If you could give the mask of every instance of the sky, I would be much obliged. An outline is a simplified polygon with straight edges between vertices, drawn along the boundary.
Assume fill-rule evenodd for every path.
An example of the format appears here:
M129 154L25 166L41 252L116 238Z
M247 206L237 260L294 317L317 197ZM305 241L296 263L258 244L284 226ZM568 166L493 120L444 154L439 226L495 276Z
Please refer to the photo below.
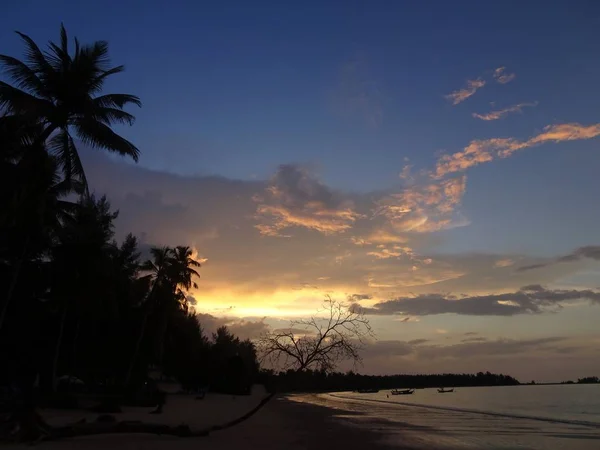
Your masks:
M203 264L199 288L192 293L200 319L207 331L223 323L242 336L252 338L317 311L326 295L361 307L371 320L377 338L364 349L362 373L473 372L483 370L507 373L524 380L557 381L600 373L600 258L598 193L600 189L600 52L600 4L594 1L414 2L374 1L238 2L145 1L93 2L21 0L4 7L0 20L1 53L22 56L22 45L13 30L25 32L39 43L57 39L60 22L82 42L108 40L113 63L126 65L126 71L107 82L106 91L137 94L143 101L135 126L117 129L141 149L139 164L82 148L84 164L93 191L107 195L119 213L116 236L136 233L145 245L191 245Z

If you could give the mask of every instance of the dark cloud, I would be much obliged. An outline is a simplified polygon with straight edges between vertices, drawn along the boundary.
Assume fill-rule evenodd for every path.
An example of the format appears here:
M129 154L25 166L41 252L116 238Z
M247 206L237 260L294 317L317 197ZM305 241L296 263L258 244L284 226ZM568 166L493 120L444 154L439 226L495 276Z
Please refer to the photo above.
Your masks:
M373 298L372 295L368 294L351 294L347 296L348 301L355 302L362 300L368 300Z
M515 270L518 272L522 272L537 269L546 267L554 263L539 263L537 264L533 264L520 267Z
M470 338L463 339L460 341L464 343L473 342L483 342L487 341L487 338L481 337L472 337Z
M210 314L202 313L198 313L196 316L205 335L209 337L220 327L225 326L229 329L229 331L242 340L247 339L254 339L259 337L270 329L269 325L265 323L264 318L258 319L237 318L225 317L216 317Z
M534 339L513 339L481 340L448 345L428 344L429 340L425 339L418 339L410 341L391 340L377 341L370 343L364 348L363 355L366 364L370 360L383 358L406 357L410 356L412 361L427 360L434 358L456 358L495 357L509 356L531 352L554 354L566 354L578 351L581 347L570 345L565 345L568 341L566 337L554 336Z
M527 271L547 267L555 264L573 262L587 259L591 259L596 261L600 261L600 246L591 245L578 248L570 253L545 263L540 263L523 266L516 269L519 272Z
M419 355L422 357L440 357L463 358L492 355L494 356L507 355L514 355L520 353L536 351L545 351L549 353L556 353L560 351L562 347L558 344L567 340L563 337L548 337L544 338L520 340L508 339L500 339L492 341L475 342L463 343L445 346L428 346L419 348Z
M600 292L591 290L548 290L539 285L531 285L521 288L518 292L472 296L463 296L440 294L425 294L412 297L402 297L392 300L377 303L371 308L359 308L363 313L377 315L404 315L421 316L451 313L463 315L469 315L484 316L488 315L509 316L520 314L536 314L561 307L561 303L580 300L589 300L595 303L600 303Z

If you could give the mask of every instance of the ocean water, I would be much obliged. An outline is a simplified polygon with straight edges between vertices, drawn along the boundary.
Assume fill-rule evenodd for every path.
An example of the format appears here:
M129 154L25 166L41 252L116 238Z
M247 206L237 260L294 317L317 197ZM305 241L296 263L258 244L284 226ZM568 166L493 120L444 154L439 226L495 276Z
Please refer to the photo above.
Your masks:
M557 450L600 450L600 385L556 385L548 386L477 387L456 389L453 393L439 394L436 389L419 389L413 395L393 396L386 391L370 394L362 394L351 392L295 396L290 398L295 401L307 402L334 409L336 417L351 425L378 431L384 443L400 448L430 449Z

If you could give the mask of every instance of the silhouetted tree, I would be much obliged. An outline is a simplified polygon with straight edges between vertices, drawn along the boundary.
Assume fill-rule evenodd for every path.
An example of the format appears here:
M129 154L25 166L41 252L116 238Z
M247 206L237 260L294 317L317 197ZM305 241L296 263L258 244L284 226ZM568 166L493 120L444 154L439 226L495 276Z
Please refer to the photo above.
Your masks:
M274 365L282 364L285 369L291 368L298 371L303 371L309 369L316 369L320 371L329 371L334 369L338 363L344 360L350 360L357 365L361 360L359 352L367 338L372 337L373 333L368 320L360 311L350 308L343 303L337 301L328 296L323 304L324 316L291 321L289 330L276 330L261 337L258 344L263 359L267 359Z
M103 41L81 46L75 38L73 53L69 53L69 44L66 29L61 24L60 45L50 42L47 51L43 52L31 38L23 33L17 32L25 44L25 61L6 55L0 55L0 66L12 81L13 85L0 81L0 109L3 115L0 121L0 132L8 138L2 150L4 160L10 160L13 170L34 158L38 166L50 160L44 156L45 151L53 156L51 164L55 164L60 170L69 189L81 193L71 182L74 177L81 182L83 188L87 191L87 183L81 161L73 139L73 134L90 146L129 156L137 161L140 151L131 143L114 132L110 127L115 124L133 124L135 117L123 110L126 105L131 103L141 106L141 102L137 97L127 94L112 94L100 95L104 83L109 76L124 71L124 66L110 67L107 42ZM13 272L0 313L0 331L3 326L6 312L12 300L23 264L31 253L31 236L27 231L19 244L22 248L13 264ZM17 196L25 194L30 200L29 187L34 186L50 189L51 183L42 184L28 176L15 191ZM44 205L26 205L17 203L19 209L32 208L35 212L44 209ZM10 164L3 166L3 176L8 172ZM40 202L46 196L36 195ZM15 132L9 132L16 123Z

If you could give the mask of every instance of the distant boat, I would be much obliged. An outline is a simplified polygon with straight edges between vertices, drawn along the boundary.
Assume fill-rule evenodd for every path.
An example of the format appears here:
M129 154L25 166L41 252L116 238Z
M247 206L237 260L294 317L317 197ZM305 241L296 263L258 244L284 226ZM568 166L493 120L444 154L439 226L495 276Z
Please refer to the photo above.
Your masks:
M447 389L441 388L437 390L439 394L440 393L450 393L454 392L454 391L453 387L452 389Z
M413 389L409 389L401 390L395 389L391 391L392 396L393 395L409 395L414 393L416 391Z
M357 392L360 393L378 393L379 391L379 389L373 388L367 388L363 389L358 389Z

